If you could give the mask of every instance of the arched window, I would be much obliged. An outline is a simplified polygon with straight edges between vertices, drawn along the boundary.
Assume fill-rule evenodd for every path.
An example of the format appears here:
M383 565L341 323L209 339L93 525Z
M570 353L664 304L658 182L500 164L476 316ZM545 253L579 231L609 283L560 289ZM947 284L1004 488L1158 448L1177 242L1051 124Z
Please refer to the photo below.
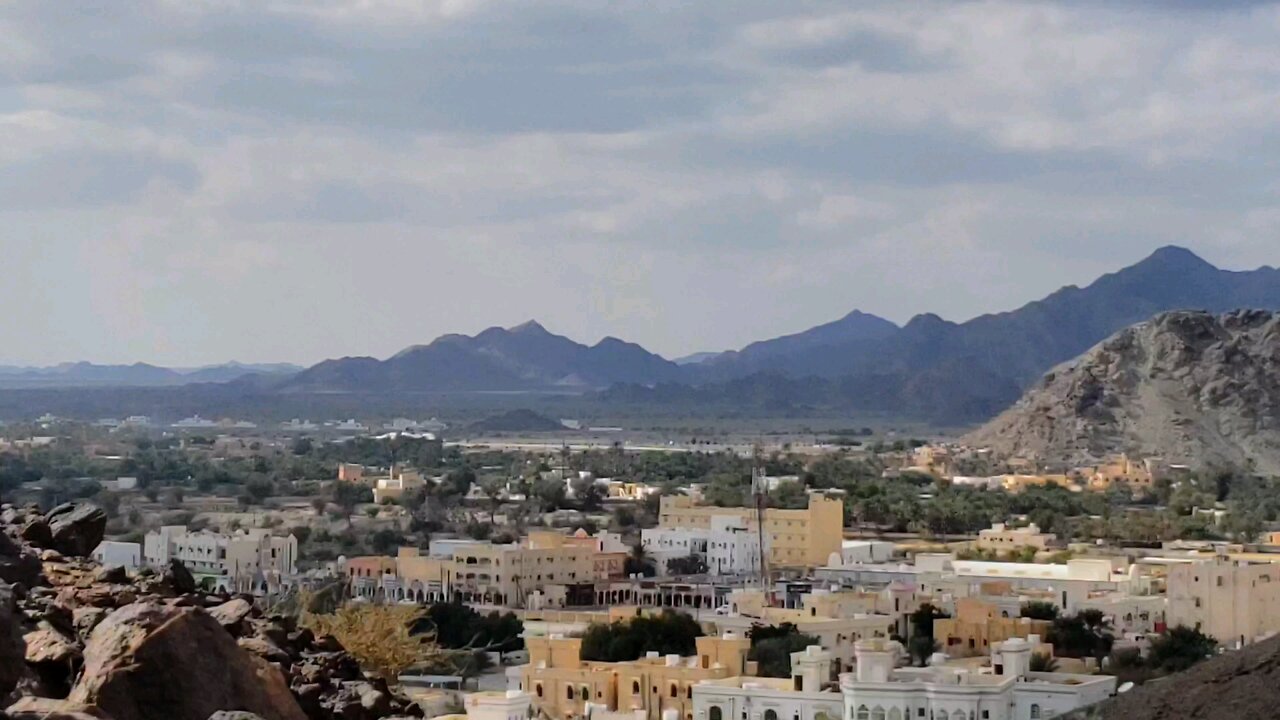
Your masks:
M866 705L862 705L858 707L855 718L857 720L870 720L870 712Z
M670 687L670 698L678 698L678 686L673 682Z
M569 700L574 700L575 698L574 688L571 686L566 686L566 698Z
M895 707L890 710L888 716L888 720L903 720L904 717L902 712L899 708Z
M772 709L767 709L764 714L764 720L778 720L778 716L776 711Z
M955 710L952 714L952 720L965 720L965 713L960 710Z
M633 695L639 695L641 691L640 687L640 683L636 679L632 685L632 691Z
M871 720L886 720L886 715L885 710L881 707L878 706L873 709L871 716Z
M590 699L590 695L588 686L583 685L580 689L580 700L586 701Z
M686 698L691 699L692 699L692 685L690 685L686 687Z
M709 720L723 720L723 712L719 706L711 706L709 713Z
M1032 704L1030 707L1030 714L1029 716L1031 720L1040 720L1042 716L1040 706L1037 704Z
M542 684L536 684L536 694L539 698L543 697L544 693Z

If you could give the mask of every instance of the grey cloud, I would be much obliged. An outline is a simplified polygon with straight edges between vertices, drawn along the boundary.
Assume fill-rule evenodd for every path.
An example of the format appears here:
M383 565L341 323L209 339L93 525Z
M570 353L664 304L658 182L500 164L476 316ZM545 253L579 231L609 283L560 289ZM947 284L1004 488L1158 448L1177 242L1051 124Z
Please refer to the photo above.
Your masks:
M41 323L89 341L52 347L15 326L3 361L114 359L194 364L236 357L307 361L342 353L386 353L441 333L525 319L530 314L584 340L615 334L672 355L793 331L858 307L899 319L929 309L955 318L1008 307L1140 257L1156 245L1180 241L1234 267L1277 261L1264 239L1280 231L1275 33L1280 11L1263 3L867 3L773 2L620 4L570 1L481 4L457 15L379 16L377 3L351 3L344 13L284 12L277 3L9 3L0 8L0 129L24 138L0 152L0 211L16 243L46 243L50 255L4 291L21 298L58 279L94 289L92 307L114 323L104 332L83 316L86 301L49 293ZM440 296L470 298L445 313L398 315L420 298L421 266L439 267ZM303 292L385 274L381 294ZM105 268L85 248L118 245L132 260ZM230 273L213 282L201 268L228 250Z
M88 149L50 154L35 159L0 165L0 209L27 210L88 207L126 203L137 199L150 183L161 182L180 190L191 191L199 181L198 171L192 164L155 157L140 153L99 153Z

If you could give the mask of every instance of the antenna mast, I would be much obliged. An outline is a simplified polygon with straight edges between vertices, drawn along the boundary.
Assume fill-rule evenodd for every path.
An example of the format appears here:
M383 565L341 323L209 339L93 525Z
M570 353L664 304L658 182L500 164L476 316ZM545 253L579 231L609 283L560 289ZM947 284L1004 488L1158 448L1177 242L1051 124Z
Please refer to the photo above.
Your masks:
M752 495L755 508L759 553L759 577L762 589L767 589L769 580L768 562L765 539L765 510L767 505L768 483L760 458L761 452L758 443L753 450L752 481Z

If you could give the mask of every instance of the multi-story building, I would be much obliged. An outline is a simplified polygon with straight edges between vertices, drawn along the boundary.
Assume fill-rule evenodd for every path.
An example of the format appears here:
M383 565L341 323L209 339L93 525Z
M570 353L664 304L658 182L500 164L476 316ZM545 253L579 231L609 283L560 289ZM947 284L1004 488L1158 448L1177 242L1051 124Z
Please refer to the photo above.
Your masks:
M1049 548L1056 540L1056 536L1051 533L1043 533L1037 525L1031 524L1024 527L1009 527L1003 523L994 523L990 529L981 530L976 544L979 549L990 551L1014 551L1029 547L1039 551L1043 551Z
M664 496L661 500L658 528L642 531L642 545L650 551L663 551L677 549L709 560L713 542L724 544L715 558L719 566L708 564L712 572L732 573L753 571L749 546L754 545L757 563L759 547L763 545L768 567L775 569L798 569L819 567L828 563L834 553L838 557L842 547L843 502L811 492L807 509L797 510L771 508L764 510L762 529L755 510L750 508L730 508L696 505L691 497L679 495ZM747 537L754 537L754 544L747 541Z
M703 680L693 687L693 717L697 720L735 720L742 718L765 720L843 720L843 696L831 681L833 656L818 646L812 646L791 655L792 678L732 677L719 680Z
M1168 622L1171 626L1183 625L1197 629L1229 647L1239 647L1280 631L1280 566L1270 563L1255 563L1218 556L1212 559L1172 564L1167 574Z
M407 492L423 486L427 483L419 471L408 469L398 469L393 467L389 476L376 478L373 482L373 489L374 503L379 504L399 500Z
M606 532L593 537L581 532L572 536L548 530L532 532L520 542L504 544L467 540L447 540L432 543L429 554L424 555L416 548L400 548L397 557L356 558L348 561L348 572L352 579L354 592L366 597L391 601L408 600L431 602L455 598L466 602L523 607L531 594L553 586L584 587L583 594L595 597L595 582L606 580L620 572L625 559L620 538ZM352 567L381 572L382 580L357 582L358 577L371 578L376 575L350 575Z
M264 529L243 530L231 535L205 531L189 532L186 526L165 526L146 534L143 545L143 560L148 566L160 568L175 559L182 562L198 581L212 589L224 589L242 592L258 592L284 578L297 574L298 543L293 535L277 536Z
M968 669L939 664L924 668L897 668L903 647L897 642L874 639L857 643L856 672L840 676L845 704L845 720L941 720L1037 720L1055 717L1104 700L1115 692L1116 680L1113 676L1030 671L1031 643L1021 639L1007 640L993 648L991 668Z
M343 482L354 482L359 483L364 481L365 466L353 463L342 463L338 465L337 474L337 480Z
M1027 618L1018 616L1006 617L994 603L974 598L964 598L955 600L953 617L935 619L933 623L933 636L941 644L943 652L953 657L988 656L994 647L1008 639L1017 638L1044 637L1052 625L1050 621Z
M587 716L588 704L610 710L636 712L637 720L661 720L671 713L682 720L692 720L694 709L694 688L703 681L748 675L747 656L751 642L744 637L728 635L723 637L704 636L696 639L697 655L690 657L652 653L634 661L611 663L581 660L581 639L555 636L527 640L530 663L512 670L520 689L532 695L535 710L554 720L571 720Z

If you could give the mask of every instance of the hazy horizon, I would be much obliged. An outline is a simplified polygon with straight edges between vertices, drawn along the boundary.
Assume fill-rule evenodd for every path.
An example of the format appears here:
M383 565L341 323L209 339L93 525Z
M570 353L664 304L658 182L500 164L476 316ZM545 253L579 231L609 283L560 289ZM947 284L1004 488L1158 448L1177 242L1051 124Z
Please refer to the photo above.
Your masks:
M1068 284L1082 285L1175 243L1228 270L1279 264L1280 162L1280 6L1274 3L859 3L644 4L364 0L181 3L151 0L130 5L15 2L0 8L5 73L0 116L8 141L0 152L0 211L7 234L0 365L48 365L76 361L193 367L229 361L310 363L353 354L383 358L438 336L538 320L551 331L589 345L610 334L671 358L793 333L860 309L900 324L925 311L956 321L1018 307Z

